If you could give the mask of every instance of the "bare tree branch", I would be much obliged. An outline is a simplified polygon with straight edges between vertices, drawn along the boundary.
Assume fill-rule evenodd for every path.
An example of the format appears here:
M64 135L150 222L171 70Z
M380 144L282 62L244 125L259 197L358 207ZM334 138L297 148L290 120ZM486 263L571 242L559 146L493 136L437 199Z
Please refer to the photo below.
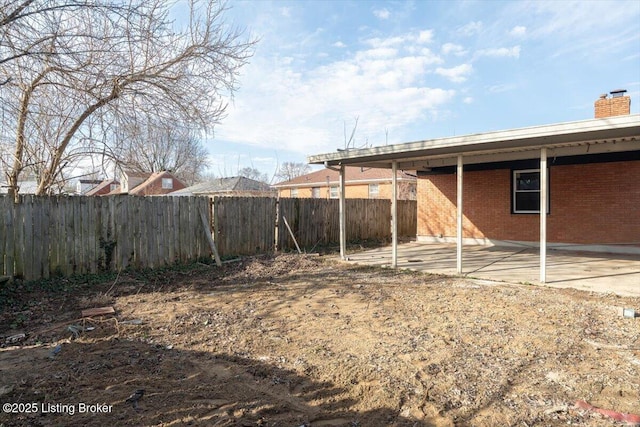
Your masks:
M311 167L307 164L303 163L289 162L283 162L275 176L279 181L288 181L293 179L299 176L305 175L311 171Z
M190 22L180 27L169 19L170 4L162 0L131 0L127 3L110 0L71 0L55 3L25 0L11 5L0 16L0 45L0 143L14 153L11 159L1 158L11 187L16 191L20 175L28 164L38 179L37 194L46 194L57 187L70 167L79 167L84 152L86 162L91 163L96 152L103 152L109 159L121 159L127 148L118 138L117 124L145 119L156 126L163 122L192 132L214 126L224 117L227 103L236 89L239 69L251 58L255 42L246 38L241 31L225 26L223 18L225 4L215 1L190 1ZM156 150L152 167L185 164L188 157L194 166L204 164L193 161L194 156L205 157L202 147L187 138L177 138L185 150L174 149L173 158Z

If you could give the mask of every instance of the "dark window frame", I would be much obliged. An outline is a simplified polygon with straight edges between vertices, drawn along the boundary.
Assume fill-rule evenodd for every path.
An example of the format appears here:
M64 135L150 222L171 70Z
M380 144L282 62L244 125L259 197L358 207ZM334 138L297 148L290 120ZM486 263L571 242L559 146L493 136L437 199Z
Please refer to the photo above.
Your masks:
M539 202L540 187L538 190L517 190L516 185L516 177L518 173L532 173L534 172L540 174L540 168L528 168L526 169L511 169L511 174L510 178L511 186L511 213L515 215L532 215L540 214L539 203L538 204L538 209L532 210L517 209L517 196L518 191L522 193L537 193ZM547 215L550 214L551 208L551 195L550 168L547 168Z

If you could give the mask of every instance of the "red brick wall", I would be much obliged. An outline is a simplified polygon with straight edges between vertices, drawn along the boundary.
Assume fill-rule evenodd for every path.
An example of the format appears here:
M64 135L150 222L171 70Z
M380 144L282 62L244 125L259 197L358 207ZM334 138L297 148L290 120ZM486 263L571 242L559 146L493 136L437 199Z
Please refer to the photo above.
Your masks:
M185 185L178 180L170 176L165 176L163 175L145 187L137 194L142 196L147 195L158 195L171 193L171 192L185 188ZM171 189L162 189L162 177L167 178L171 178L173 182L173 185Z
M640 242L640 161L622 162L561 166L552 166L550 170L550 212L547 223L548 242L597 244ZM463 204L464 218L463 223L464 237L485 238L501 240L539 241L539 214L511 214L511 169L487 171L465 172L464 177ZM435 236L454 237L456 233L456 175L432 175L418 178L418 236Z

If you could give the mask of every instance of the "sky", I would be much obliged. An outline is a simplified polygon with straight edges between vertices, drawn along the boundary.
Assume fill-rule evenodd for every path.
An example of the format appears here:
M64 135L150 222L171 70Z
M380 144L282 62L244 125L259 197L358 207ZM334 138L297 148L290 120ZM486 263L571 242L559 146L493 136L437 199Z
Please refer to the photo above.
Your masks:
M359 148L594 118L594 102L603 93L625 88L631 97L631 114L640 113L640 0L622 1L365 1L361 0L305 1L228 0L227 22L245 29L247 35L258 39L252 59L241 71L238 90L228 105L228 114L204 143L210 155L210 172L220 176L231 176L244 167L252 167L272 176L282 162L305 162L308 155L332 152L344 147L355 126L353 146Z

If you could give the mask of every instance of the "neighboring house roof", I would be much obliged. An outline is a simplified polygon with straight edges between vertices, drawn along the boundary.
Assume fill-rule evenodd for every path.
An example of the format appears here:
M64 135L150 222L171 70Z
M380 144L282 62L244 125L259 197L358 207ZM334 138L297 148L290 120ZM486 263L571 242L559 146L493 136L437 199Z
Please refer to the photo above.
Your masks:
M160 195L167 194L179 189L185 188L184 183L177 178L171 173L167 171L153 173L143 182L130 190L128 194L141 196L148 195ZM173 179L171 188L163 188L163 179L168 178Z
M113 190L101 195L116 195L123 194L122 191L122 187L119 183Z
M104 181L100 180L90 179L81 179L77 181L81 184L93 185L97 185Z
M127 170L123 170L122 173L121 183L121 187L118 193L130 193L138 186L147 180L152 176L153 172L143 172Z
M199 183L189 187L170 193L172 195L216 195L227 194L232 195L234 194L275 195L274 191L268 184L245 177L229 177L227 178L218 178L211 181Z
M277 188L300 187L311 187L318 186L337 185L339 182L340 171L329 169L322 169L317 171L297 177L291 180L278 183L273 186ZM353 167L345 167L345 185L356 184L391 182L392 178L392 172L388 169L373 168ZM398 170L397 175L399 181L415 181L416 179L414 175Z
M395 160L399 169L429 170L430 168L456 165L458 156L462 154L464 164L528 159L540 156L540 149L545 147L553 151L548 154L556 157L614 152L632 151L640 149L640 115L636 114L553 124L428 140L362 149L343 151L309 156L308 161L312 164L337 165L341 164L389 168Z
M114 184L119 187L119 183L113 179L108 179L102 181L96 186L90 190L85 193L86 196L92 196L105 195L111 192L111 185Z

